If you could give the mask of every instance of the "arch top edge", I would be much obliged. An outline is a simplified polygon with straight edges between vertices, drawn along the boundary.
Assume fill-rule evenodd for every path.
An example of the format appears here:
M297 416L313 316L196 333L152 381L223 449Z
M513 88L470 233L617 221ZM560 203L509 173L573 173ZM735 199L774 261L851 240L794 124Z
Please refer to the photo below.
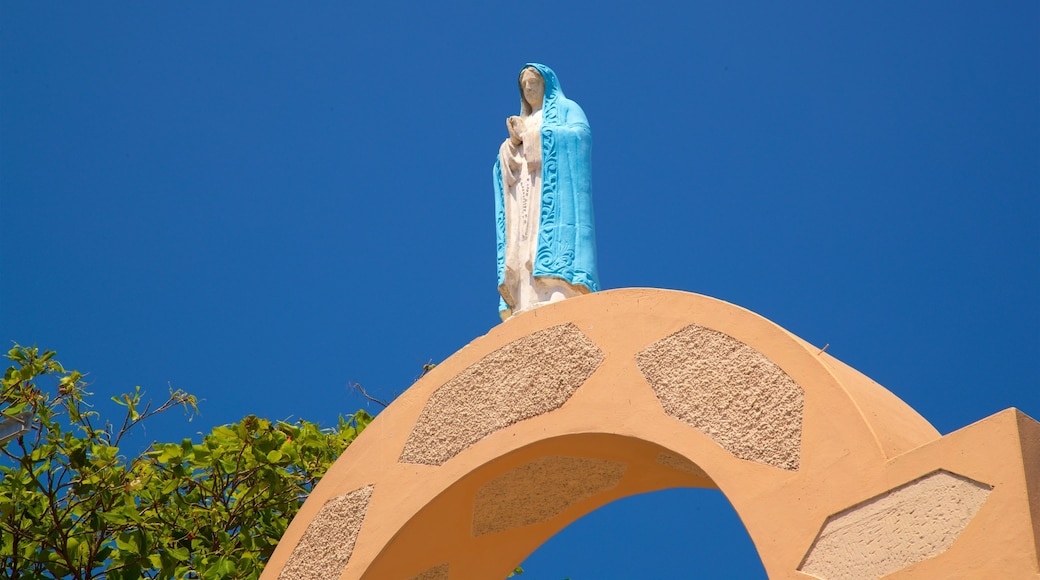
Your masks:
M863 434L879 451L878 458L890 458L940 437L938 431L923 417L891 391L775 322L747 308L710 296L680 290L643 287L606 290L570 299L518 315L493 328L485 337L496 343L504 343L555 324L572 323L603 349L625 356L638 353L649 346L694 324L722 333L749 346L790 375L817 407L824 406L849 435L848 421L862 424Z
M501 370L515 367L514 379L532 370L522 360L501 364L503 351L524 352L526 357L567 356L597 363L564 375L573 378L565 394L545 404L545 396L534 397L541 406L516 398L529 390L519 383L495 395L490 403L496 410L528 402L532 408L517 413L516 421L503 419L484 431L472 433L460 448L443 451L433 460L411 460L407 452L400 459L410 463L440 465L470 445L496 431L541 416L555 415L573 404L567 400L574 394L585 400L623 395L618 388L602 389L605 382L625 382L624 389L655 387L637 360L648 348L695 325L735 339L790 376L799 391L776 401L801 416L804 399L806 421L813 417L813 428L842 431L842 437L876 450L870 454L880 461L929 442L939 436L935 428L891 392L772 321L745 308L711 297L682 291L647 288L627 288L599 292L562 301L514 316L459 350L405 392L400 399L383 412L369 429L380 428L387 422L393 424L394 443L416 446L416 441L457 440L474 423L465 421L452 433L435 433L415 439L413 429L432 423L421 418L451 410L460 398L446 396L449 386L463 394L473 392L471 386L454 384L470 375L503 385ZM796 444L790 449L781 451L775 461L797 471L802 447ZM761 387L755 397L777 397L774 387L784 384L775 381ZM746 449L751 460L755 452L752 441L733 441L730 450ZM680 407L667 414L682 420L684 400L681 392L671 398ZM797 429L773 438L801 440L801 418ZM609 381L593 375L599 366L612 374ZM657 402L668 412L668 402L657 389ZM477 405L462 415L481 414ZM740 387L730 390L729 396L741 396ZM488 362L496 371L488 374ZM736 376L748 368L737 368ZM791 403L791 396L803 398Z

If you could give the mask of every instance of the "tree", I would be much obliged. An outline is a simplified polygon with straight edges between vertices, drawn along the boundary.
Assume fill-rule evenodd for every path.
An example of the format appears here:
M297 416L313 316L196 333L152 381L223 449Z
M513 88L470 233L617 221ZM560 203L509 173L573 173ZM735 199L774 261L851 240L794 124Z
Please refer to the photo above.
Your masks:
M119 443L131 428L157 414L181 408L189 415L198 411L194 396L172 389L167 400L156 407L142 401L142 389L112 399L126 409L118 429L92 409L82 373L65 369L55 358L55 352L16 345L6 355L14 364L6 370L0 390L1 418L17 428L31 417L31 423L0 450L0 576L12 578L135 579L142 578L256 578L300 505L331 464L373 418L363 411L341 418L336 428L326 429L302 420L292 424L249 416L235 424L217 427L197 443L187 438L179 443L153 444L142 454L128 459L120 453Z

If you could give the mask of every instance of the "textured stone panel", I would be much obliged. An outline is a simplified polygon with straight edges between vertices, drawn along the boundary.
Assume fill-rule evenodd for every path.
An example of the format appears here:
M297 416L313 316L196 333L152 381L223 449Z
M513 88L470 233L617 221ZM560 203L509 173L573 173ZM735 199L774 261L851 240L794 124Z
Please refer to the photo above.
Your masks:
M444 563L427 570L411 578L410 580L449 580L449 563Z
M948 549L982 506L992 488L976 481L941 470L882 494L828 518L798 570L825 580L844 579L872 579L879 578L926 559L937 556Z
M660 453L656 459L656 463L673 469L691 474L708 479L711 479L699 466L685 458L667 453Z
M410 435L400 457L401 462L432 465L441 465L470 445L492 433L517 422L557 409L581 386L603 361L603 352L573 324L567 323L542 330L508 344L470 366L436 390L428 401Z
M349 560L366 512L373 488L371 485L334 498L326 503L311 522L300 541L294 549L285 566L279 575L279 580L324 580L331 578L338 578Z
M489 482L479 489L474 499L473 520L473 536L480 536L549 520L562 512L571 505L616 486L625 473L626 464L607 460L561 456L547 456L518 467Z
M656 394L666 413L709 436L723 448L738 458L771 465L788 470L797 470L799 466L804 392L786 373L762 354L728 335L695 325L691 325L641 351L636 358L640 370Z

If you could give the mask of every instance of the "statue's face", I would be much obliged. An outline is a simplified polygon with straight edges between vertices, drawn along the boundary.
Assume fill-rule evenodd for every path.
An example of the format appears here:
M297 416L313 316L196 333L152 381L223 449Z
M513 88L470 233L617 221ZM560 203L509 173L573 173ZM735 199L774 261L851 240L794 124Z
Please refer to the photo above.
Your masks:
M534 109L541 108L544 96L544 80L539 72L530 67L523 70L520 79L520 85L523 97L528 104Z

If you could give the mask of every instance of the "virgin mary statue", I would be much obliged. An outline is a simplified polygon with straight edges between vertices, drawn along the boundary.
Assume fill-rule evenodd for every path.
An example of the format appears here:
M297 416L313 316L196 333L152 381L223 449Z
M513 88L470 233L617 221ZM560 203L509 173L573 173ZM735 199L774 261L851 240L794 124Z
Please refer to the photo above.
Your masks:
M564 96L554 71L542 64L530 63L521 72L519 78L521 113L507 119L508 138L502 143L493 173L496 198L498 288L500 295L500 313L503 320L514 314L546 304L598 290L590 169L591 159L591 131L585 115L578 104Z

